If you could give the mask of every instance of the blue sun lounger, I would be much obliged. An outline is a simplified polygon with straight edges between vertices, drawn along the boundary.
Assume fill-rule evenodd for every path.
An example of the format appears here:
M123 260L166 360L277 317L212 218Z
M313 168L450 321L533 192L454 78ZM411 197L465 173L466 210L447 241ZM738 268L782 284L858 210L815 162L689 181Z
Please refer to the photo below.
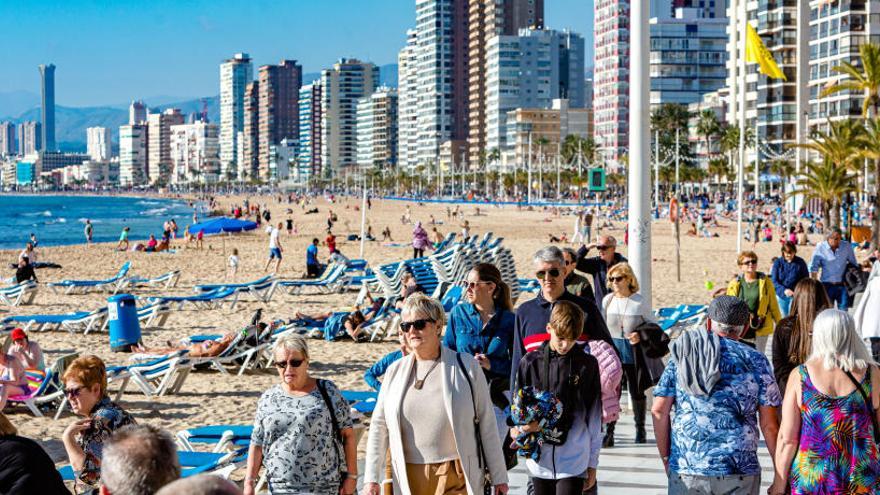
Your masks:
M236 464L241 464L247 460L247 453L245 449L240 449L233 452L225 453L181 451L177 452L179 463L182 469L181 474L183 478L209 472L227 478L234 469L222 469L225 468L234 468ZM58 471L64 481L74 481L74 472L71 465L65 465L58 468Z
M24 330L43 331L50 329L62 328L67 330L72 333L82 331L86 334L93 330L100 328L103 321L107 315L107 309L104 307L92 312L77 312L65 314L25 315L17 315L4 318L0 323L16 323L22 325Z
M64 288L64 293L69 294L76 293L78 289L82 293L86 293L93 289L98 290L110 291L115 294L125 284L125 277L131 267L131 262L125 262L115 276L104 280L64 280L47 284L52 290L57 292L58 288Z
M149 298L152 302L173 303L177 303L180 310L186 303L190 303L199 308L210 309L221 307L226 300L231 298L230 305L230 309L234 309L238 298L238 292L236 288L228 288L224 289L218 289L208 292L187 296L158 296Z

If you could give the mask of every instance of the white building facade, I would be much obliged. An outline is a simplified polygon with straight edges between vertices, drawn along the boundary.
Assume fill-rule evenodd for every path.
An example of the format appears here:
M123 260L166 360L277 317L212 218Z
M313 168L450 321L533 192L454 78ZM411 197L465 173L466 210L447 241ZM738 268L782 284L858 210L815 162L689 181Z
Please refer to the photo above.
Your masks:
M119 175L120 185L124 187L140 186L147 184L148 148L148 125L125 125L120 127L119 133L120 139L120 168Z
M377 165L383 169L396 167L398 158L398 105L399 99L397 90L385 87L380 87L373 94L358 101L357 110L357 162L359 167L366 168L371 168Z
M245 53L238 53L220 65L220 135L219 139L220 147L221 175L226 176L227 168L237 163L238 139L239 133L244 131L244 96L246 85L253 80L253 67L250 57Z
M418 163L418 75L416 54L417 50L417 31L410 28L407 32L407 45L398 53L398 166L413 170Z
M219 152L219 128L217 124L200 122L189 124L175 125L170 127L170 139L172 168L170 181L175 184L188 183L213 183L219 181L221 166Z
M87 129L87 152L92 160L101 162L110 160L112 152L111 132L109 128L103 127L91 127Z

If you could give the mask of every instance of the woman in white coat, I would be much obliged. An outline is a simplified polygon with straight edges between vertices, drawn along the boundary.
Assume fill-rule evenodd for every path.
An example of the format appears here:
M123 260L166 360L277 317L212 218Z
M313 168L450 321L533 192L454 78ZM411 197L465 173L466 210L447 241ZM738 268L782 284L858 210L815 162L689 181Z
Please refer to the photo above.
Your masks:
M451 495L482 495L487 472L496 495L507 494L507 473L488 387L480 367L472 356L455 352L441 345L440 336L445 323L445 314L439 302L422 294L413 294L403 303L401 327L412 353L391 365L386 372L371 421L367 447L363 495L379 495L385 472L386 453L390 450L394 493L404 495L420 495L425 493Z
M873 356L876 362L880 356L880 261L876 261L873 266L865 291L862 295L860 302L856 308L853 315L858 330L861 334L862 338L870 341Z

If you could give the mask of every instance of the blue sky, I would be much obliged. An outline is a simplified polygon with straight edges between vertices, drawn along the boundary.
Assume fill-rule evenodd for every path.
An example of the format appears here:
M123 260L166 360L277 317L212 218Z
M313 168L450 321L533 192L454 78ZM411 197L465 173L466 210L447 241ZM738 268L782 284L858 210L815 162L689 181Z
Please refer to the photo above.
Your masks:
M3 21L4 52L0 66L0 92L24 90L39 94L38 64L51 62L56 65L56 102L68 106L115 104L136 98L156 96L205 96L219 93L219 62L236 52L245 51L260 65L290 58L300 61L306 72L317 72L345 55L384 64L396 63L396 57L405 40L405 30L415 25L415 0L126 0L0 0L0 17ZM569 28L588 37L587 29L592 26L592 0L545 0L547 26L558 29ZM592 37L586 39L588 66L592 58Z

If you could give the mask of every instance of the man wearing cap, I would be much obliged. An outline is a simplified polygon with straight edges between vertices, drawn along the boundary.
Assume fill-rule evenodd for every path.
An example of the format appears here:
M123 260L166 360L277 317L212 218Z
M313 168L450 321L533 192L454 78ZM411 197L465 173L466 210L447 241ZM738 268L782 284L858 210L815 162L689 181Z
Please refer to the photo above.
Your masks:
M576 269L584 273L587 273L593 276L593 282L594 300L598 302L602 301L607 291L606 274L611 267L618 263L628 261L625 257L616 252L617 243L615 238L607 235L599 236L599 242L581 246L577 253L578 256L576 265ZM585 257L593 247L599 250L599 256L591 257Z
M765 356L737 340L748 325L749 313L747 305L739 299L731 296L720 296L710 303L706 326L684 332L671 346L671 358L654 391L653 414L656 442L669 478L669 495L691 493L717 493L758 495L760 487L760 466L757 454L760 429L771 457L775 454L778 429L778 408L781 402L781 395ZM674 409L674 419L669 415Z
M13 344L9 349L9 354L18 360L26 370L45 370L45 364L42 351L38 343L30 341L25 332L20 328L15 328L10 334Z

